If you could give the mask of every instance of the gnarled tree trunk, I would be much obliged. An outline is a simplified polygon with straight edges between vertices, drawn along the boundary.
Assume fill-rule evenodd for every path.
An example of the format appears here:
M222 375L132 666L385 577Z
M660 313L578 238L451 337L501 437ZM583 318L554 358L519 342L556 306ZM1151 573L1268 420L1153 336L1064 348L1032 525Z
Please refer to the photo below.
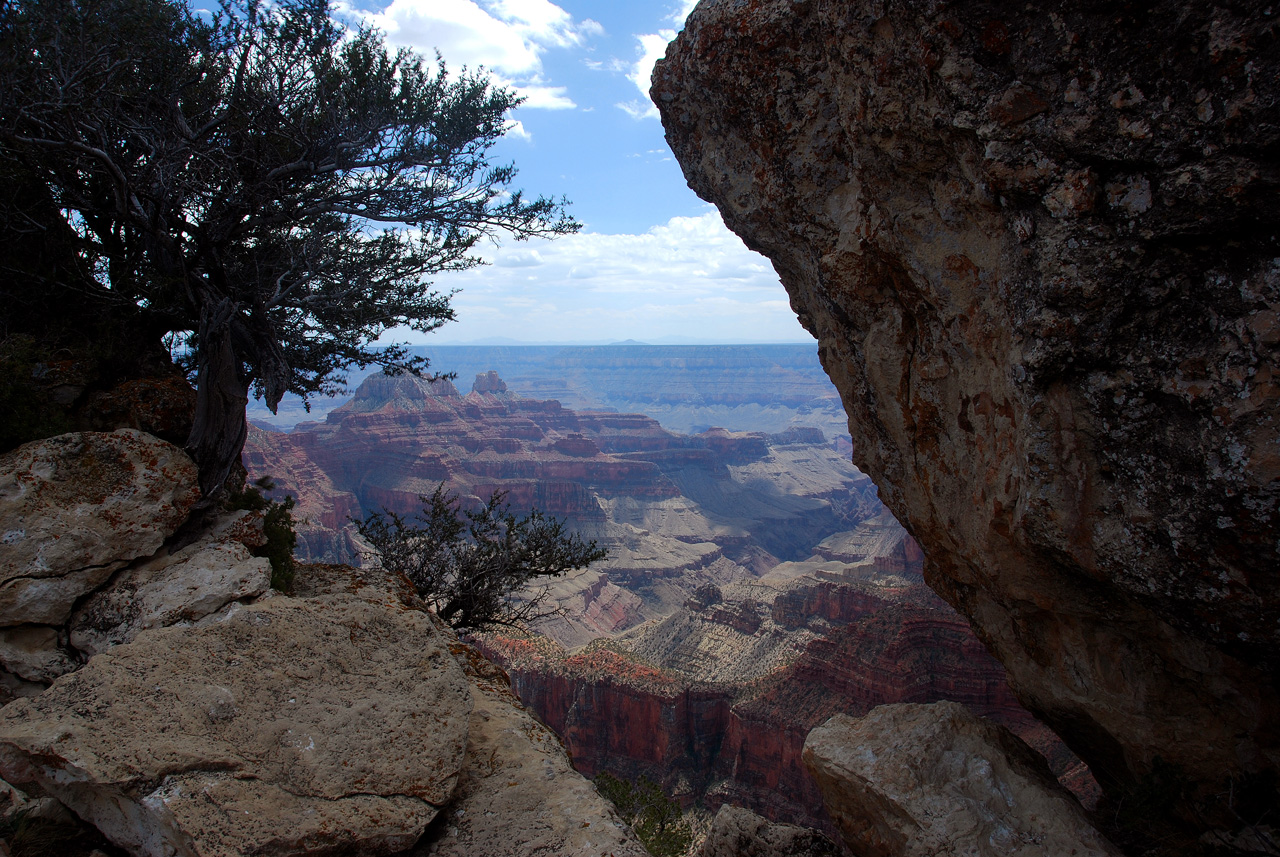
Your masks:
M248 398L248 383L232 344L231 324L235 314L235 304L226 298L202 312L199 334L200 344L194 424L185 448L199 467L199 485L203 496L196 509L208 508L216 501L233 467L239 460L247 436L246 409Z

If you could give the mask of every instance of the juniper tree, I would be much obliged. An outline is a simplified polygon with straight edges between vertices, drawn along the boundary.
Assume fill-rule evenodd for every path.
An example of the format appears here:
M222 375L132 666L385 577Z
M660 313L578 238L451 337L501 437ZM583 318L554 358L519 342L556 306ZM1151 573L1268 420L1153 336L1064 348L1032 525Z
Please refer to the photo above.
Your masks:
M515 169L491 162L491 148L509 126L508 113L521 99L476 72L451 73L443 62L388 48L380 34L366 27L343 28L323 0L225 0L212 16L166 0L27 0L0 6L0 176L19 172L39 186L39 219L0 200L9 222L29 225L33 243L49 236L74 243L80 277L72 286L25 278L10 291L65 289L54 303L84 301L148 319L141 328L180 339L198 392L194 427L188 441L207 502L217 493L243 448L248 394L260 395L273 411L286 391L305 397L339 390L343 366L379 364L392 372L427 368L404 347L374 348L373 342L397 325L428 332L453 317L449 296L432 290L425 277L480 264L473 251L480 238L550 236L577 230L561 201L509 191Z

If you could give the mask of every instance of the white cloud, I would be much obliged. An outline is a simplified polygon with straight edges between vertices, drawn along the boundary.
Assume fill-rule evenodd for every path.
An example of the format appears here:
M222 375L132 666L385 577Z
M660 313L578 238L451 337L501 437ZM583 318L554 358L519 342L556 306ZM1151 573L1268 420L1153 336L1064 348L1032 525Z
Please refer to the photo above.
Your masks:
M688 16L697 4L699 0L681 0L680 4L671 15L669 20L678 26L683 26Z
M619 340L682 336L714 341L803 341L807 337L790 309L786 294L766 258L749 251L724 225L716 210L696 217L676 217L641 234L578 234L553 241L509 242L485 252L491 265L458 274L437 276L434 285L439 290L462 289L453 300L459 319L423 342L457 342L500 336L528 341Z
M451 67L487 68L499 84L509 86L526 99L525 108L566 109L576 106L565 87L549 85L542 77L542 56L548 49L564 49L583 45L587 40L604 32L600 24L590 19L575 21L569 13L548 0L394 0L380 12L366 16L367 21L385 32L390 43L411 48L429 57L439 49Z
M637 35L638 49L638 59L631 67L627 76L641 93L642 99L634 101L619 103L615 105L636 119L651 118L659 118L659 112L649 99L650 81L654 66L665 54L667 46L676 35L674 30L663 30L656 34Z

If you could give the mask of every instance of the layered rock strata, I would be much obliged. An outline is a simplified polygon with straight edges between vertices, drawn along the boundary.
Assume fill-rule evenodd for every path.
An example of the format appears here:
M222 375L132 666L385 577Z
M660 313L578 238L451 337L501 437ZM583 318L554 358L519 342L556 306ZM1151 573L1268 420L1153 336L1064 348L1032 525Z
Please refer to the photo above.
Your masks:
M1278 9L1257 1L1225 6L1173 0L1123 7L1102 3L733 2L702 2L654 72L653 96L691 188L718 205L728 226L773 262L846 405L857 465L873 477L886 504L923 545L928 582L964 614L1007 669L1020 700L1061 734L1116 795L1148 776L1162 758L1194 787L1200 819L1235 819L1215 797L1263 788L1254 801L1272 805L1280 755L1280 559L1277 352L1280 347L1280 209Z
M570 654L545 638L486 635L479 644L488 655L504 665L520 698L565 741L577 769L591 777L603 770L632 778L645 775L660 781L685 801L743 805L772 819L835 831L821 809L822 796L800 756L808 731L838 712L864 714L882 703L953 700L1010 725L1056 759L1059 772L1076 774L1080 763L1063 755L1011 695L999 664L985 652L964 621L943 605L921 606L929 597L922 585L882 586L847 583L823 586L858 592L830 598L826 618L814 615L811 628L781 628L768 618L768 604L756 608L757 627L744 627L734 588L703 587L692 605L669 618L610 641L599 641Z
M539 629L572 648L675 610L699 584L749 577L784 560L808 558L816 544L882 511L869 482L814 429L795 428L775 435L714 430L691 436L668 432L641 414L578 413L553 402L525 399L512 394L496 373L483 373L465 396L451 382L373 376L365 380L351 401L330 412L324 423L302 424L290 435L252 430L244 458L252 476L271 475L279 492L297 497L301 555L311 559L350 560L361 556L349 519L385 509L411 516L440 484L473 505L501 490L515 509L535 507L558 517L608 550L608 560L551 583L553 599L565 610Z

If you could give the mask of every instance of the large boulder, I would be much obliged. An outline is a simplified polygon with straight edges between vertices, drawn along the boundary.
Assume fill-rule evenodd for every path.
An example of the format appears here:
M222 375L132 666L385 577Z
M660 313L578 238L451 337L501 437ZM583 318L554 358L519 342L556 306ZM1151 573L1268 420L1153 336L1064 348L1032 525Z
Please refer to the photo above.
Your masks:
M63 677L37 698L17 700L0 711L0 776L17 785L35 784L132 853L152 857L232 855L383 854L411 847L453 792L463 760L472 701L465 676L448 649L446 639L429 615L388 598L379 602L346 593L303 599L271 597L195 627L152 630L91 659L80 671Z
M97 588L128 561L153 554L184 520L199 496L194 462L178 447L131 428L108 433L74 433L29 443L0 457L0 627L25 624L61 625L66 622L77 599Z
M957 703L941 702L928 705L900 704L880 706L861 719L839 714L811 732L804 746L804 760L820 786L825 805L853 852L864 857L932 857L939 854L961 854L976 857L1040 857L1044 855L1076 855L1080 857L1118 857L1119 852L1091 826L1077 800L1057 783L1043 759L1003 727L977 717Z
M927 582L964 614L1007 669L1019 699L1063 736L1114 798L1138 787L1164 764L1201 800L1185 817L1227 819L1275 805L1280 759L1280 293L1280 47L1275 6L1255 0L1236 5L1167 0L1146 3L978 2L703 0L655 70L653 91L670 143L693 189L717 204L728 226L772 261L848 410L856 464L875 479L884 501L925 549Z

